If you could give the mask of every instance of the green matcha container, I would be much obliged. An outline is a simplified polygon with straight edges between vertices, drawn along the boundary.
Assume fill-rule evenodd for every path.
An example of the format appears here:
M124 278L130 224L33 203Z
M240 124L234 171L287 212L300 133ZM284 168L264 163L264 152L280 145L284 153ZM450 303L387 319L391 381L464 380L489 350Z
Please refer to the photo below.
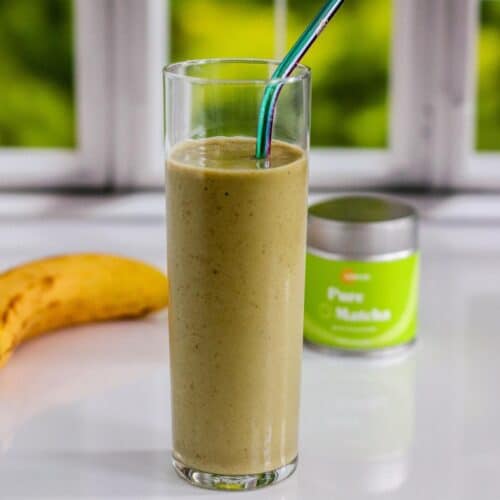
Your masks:
M308 221L308 244L306 270L304 337L312 345L341 352L367 355L392 353L402 350L415 341L417 324L419 273L418 232L417 214L413 208L392 198L370 195L345 195L310 206Z

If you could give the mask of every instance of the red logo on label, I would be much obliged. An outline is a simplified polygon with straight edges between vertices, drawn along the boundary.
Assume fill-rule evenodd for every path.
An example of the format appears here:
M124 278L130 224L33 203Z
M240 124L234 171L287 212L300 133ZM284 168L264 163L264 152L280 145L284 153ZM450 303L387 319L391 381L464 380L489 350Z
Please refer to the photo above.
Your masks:
M349 284L355 281L355 273L350 269L346 269L341 272L341 281L344 283Z

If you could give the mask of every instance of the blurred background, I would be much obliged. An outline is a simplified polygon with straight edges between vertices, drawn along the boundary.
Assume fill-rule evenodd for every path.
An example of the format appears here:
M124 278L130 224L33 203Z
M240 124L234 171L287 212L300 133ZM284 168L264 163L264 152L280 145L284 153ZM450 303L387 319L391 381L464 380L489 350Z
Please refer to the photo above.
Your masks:
M77 147L75 84L75 10L72 0L0 0L0 148L73 148ZM305 61L314 68L312 145L360 148L383 148L388 146L390 64L393 18L393 1L380 0L375 10L370 0L347 1L331 28L324 32L322 41L312 48ZM279 3L271 0L171 0L165 22L171 29L168 59L174 61L193 58L238 56L271 57L281 55L299 33L321 4L321 0L290 0L285 3L280 20ZM480 26L477 44L477 78L476 146L479 151L500 151L500 2L496 0L483 0L480 7ZM277 39L275 23L281 23L285 30L287 39Z

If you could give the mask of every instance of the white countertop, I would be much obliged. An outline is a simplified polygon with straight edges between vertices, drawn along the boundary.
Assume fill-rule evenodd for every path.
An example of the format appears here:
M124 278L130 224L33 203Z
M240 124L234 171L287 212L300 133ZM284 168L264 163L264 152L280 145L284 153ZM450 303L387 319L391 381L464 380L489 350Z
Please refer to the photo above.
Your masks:
M1 500L82 498L145 499L155 498L186 499L221 496L287 500L306 499L488 500L500 498L500 228L498 217L461 222L453 217L436 220L431 217L423 221L421 231L422 253L421 322L418 345L403 358L379 361L328 356L304 349L300 459L298 471L283 483L257 492L243 493L211 492L194 488L176 477L170 465L170 417L167 331L165 315L142 321L80 327L35 340L21 347L0 374L0 496ZM150 195L154 200L147 210L134 211L134 203L82 197L75 201L43 197L29 199L45 214L41 218L26 212L20 218L4 208L9 204L0 195L0 265L2 269L25 260L54 253L89 250L125 253L164 266L164 235L160 195ZM22 200L10 197L11 202L24 207Z

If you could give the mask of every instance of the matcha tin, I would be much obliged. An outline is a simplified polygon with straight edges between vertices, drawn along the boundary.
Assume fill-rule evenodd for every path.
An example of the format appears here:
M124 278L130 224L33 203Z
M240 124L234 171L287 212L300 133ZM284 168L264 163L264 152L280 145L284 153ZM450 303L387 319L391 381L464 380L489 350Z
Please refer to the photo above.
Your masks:
M418 300L419 266L417 224L417 214L413 208L392 198L369 195L347 195L334 198L309 207L305 303L304 337L309 343L346 353L373 354L396 352L415 341L416 334Z

